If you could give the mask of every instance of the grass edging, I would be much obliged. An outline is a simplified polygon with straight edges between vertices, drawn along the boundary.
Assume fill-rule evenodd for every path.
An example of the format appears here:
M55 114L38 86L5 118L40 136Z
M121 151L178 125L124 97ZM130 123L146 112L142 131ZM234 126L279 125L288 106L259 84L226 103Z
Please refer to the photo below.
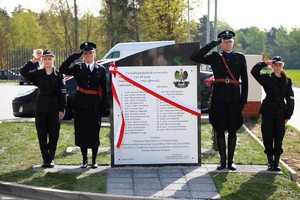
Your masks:
M292 181L297 182L298 176L296 172L284 162L280 159L280 163L290 172L291 178ZM263 143L260 139L256 137L256 135L251 132L252 131L248 129L245 125L246 124L243 124L243 128L247 131L249 135L255 139L262 147L264 147Z
M115 195L98 193L86 192L74 191L55 189L41 187L29 186L26 185L7 182L0 181L0 192L4 194L11 195L22 198L31 198L35 199L38 197L41 199L95 199L118 200L130 199L139 200L143 200L148 198L146 197L141 197L137 196L133 197L131 196Z

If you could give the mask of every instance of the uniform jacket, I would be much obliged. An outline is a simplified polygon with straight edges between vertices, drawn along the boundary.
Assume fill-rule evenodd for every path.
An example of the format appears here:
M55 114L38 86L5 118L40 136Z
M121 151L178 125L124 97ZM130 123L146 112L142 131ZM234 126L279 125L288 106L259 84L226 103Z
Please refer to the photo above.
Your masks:
M269 73L262 74L261 72L262 68L266 67L268 65L264 62L259 62L252 68L251 73L256 80L257 80L259 84L263 86L265 93L266 91L266 96L262 103L260 110L260 114L273 118L279 118L290 119L293 113L294 107L294 93L292 87L292 82L290 78L288 78L288 84L285 84L285 80L283 78L280 82L274 73L268 74Z
M47 75L45 69L34 69L34 63L28 61L20 70L21 75L26 78L39 88L39 92L37 96L36 103L36 111L39 112L50 113L59 112L64 112L66 105L66 95L65 86L63 82L63 78L62 74L58 71L54 69L55 71L51 75Z
M106 78L106 71L104 67L97 64L96 63L92 72L88 69L85 63L81 62L71 65L74 60L71 55L67 60L63 62L59 69L61 73L68 75L74 76L78 86L85 89L90 90L96 90L100 87L102 90L102 98L98 95L90 95L82 93L77 91L73 102L75 107L85 109L91 110L98 109L103 112L107 109L108 105L107 89Z
M213 104L213 102L223 102L244 105L246 104L248 95L248 81L246 60L244 55L236 52L232 52L229 58L225 56L226 62L230 69L230 70L236 79L241 81L241 87L233 84L216 82L213 84L213 88L211 100ZM226 68L226 67L222 60L220 53L214 51L210 54L206 55L213 47L208 44L200 49L199 49L192 54L191 59L196 62L210 65L212 69L215 80L220 78L225 79L227 78L232 79ZM223 51L222 54L226 54Z

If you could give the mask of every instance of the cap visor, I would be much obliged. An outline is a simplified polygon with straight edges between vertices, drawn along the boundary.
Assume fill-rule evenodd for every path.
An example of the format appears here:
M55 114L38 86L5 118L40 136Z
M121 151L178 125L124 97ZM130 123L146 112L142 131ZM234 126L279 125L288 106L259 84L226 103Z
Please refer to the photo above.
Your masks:
M233 41L235 40L232 38L229 39L222 39L222 42Z
M47 57L45 56L54 57L54 55L52 54L47 54L45 55L40 56L43 57Z
M279 63L284 64L284 62L280 61L276 61L272 63Z
M95 52L95 49L85 49L84 52Z

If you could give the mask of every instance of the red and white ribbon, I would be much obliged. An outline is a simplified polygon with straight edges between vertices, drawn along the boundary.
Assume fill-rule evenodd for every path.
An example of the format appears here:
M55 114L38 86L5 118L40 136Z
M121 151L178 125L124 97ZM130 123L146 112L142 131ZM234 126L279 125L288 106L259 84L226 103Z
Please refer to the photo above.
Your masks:
M119 97L117 86L116 77L117 74L122 78L133 85L141 89L150 94L163 101L180 109L184 111L192 114L198 117L202 116L201 115L201 111L197 108L193 107L182 102L177 101L177 100L162 93L149 85L146 85L132 77L128 74L124 74L118 70L118 67L114 64L116 63L110 63L109 73L112 74L112 82L111 86L113 95L120 109L121 113L119 120L117 132L117 137L115 137L115 141L114 141L117 148L120 148L120 146L122 142L123 137L125 128L125 123L124 116L121 103Z

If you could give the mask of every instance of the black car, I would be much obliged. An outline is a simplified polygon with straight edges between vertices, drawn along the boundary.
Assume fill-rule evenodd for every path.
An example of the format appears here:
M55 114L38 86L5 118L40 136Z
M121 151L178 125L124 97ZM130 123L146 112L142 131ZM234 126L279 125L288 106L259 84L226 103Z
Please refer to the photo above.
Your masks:
M33 87L26 89L18 93L16 97L12 100L12 104L13 114L15 117L34 117L35 115L35 107L36 97L38 93L38 88L34 86Z
M35 115L35 108L36 98L39 91L39 89L35 86L33 86L18 93L16 97L12 100L12 104L13 114L16 117L34 117ZM77 85L75 79L72 77L68 76L64 78L65 84L66 82L67 100L67 104L65 112L64 119L68 120L73 118L72 106L72 99L76 91Z
M19 85L24 85L25 84L29 85L32 84L29 80L24 77L25 76L20 75L19 78Z

